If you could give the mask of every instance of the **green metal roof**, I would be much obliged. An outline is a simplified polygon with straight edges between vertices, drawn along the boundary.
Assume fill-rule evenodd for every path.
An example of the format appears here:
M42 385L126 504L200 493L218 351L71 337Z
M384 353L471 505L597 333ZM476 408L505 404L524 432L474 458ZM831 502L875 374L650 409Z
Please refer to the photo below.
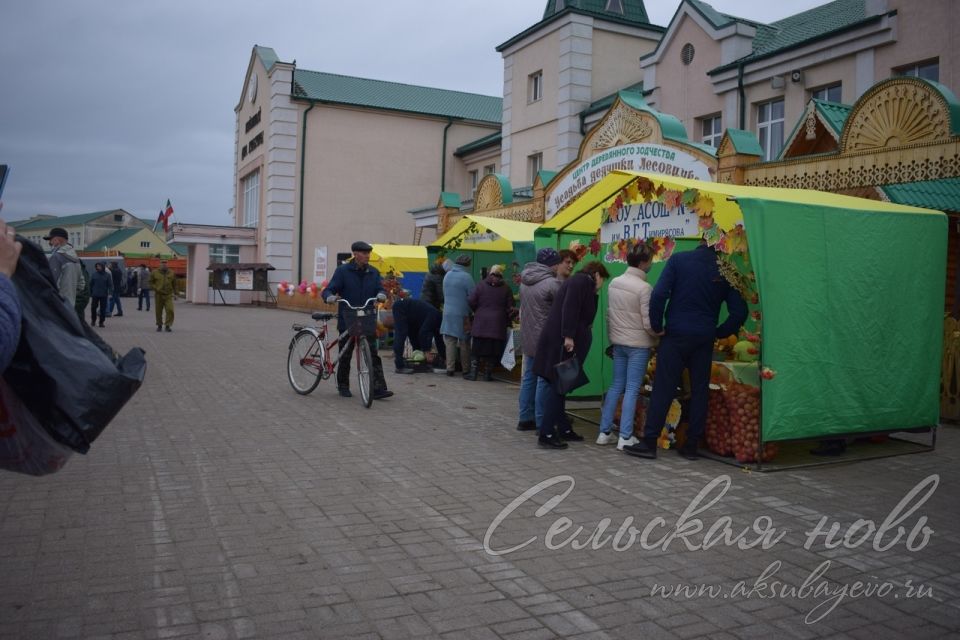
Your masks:
M46 218L24 222L16 227L19 230L46 229L48 230L54 227L63 227L84 224L105 215L119 213L130 215L123 209L116 209L103 211L50 218Z
M612 8L607 8L611 3L607 0L547 0L542 19L546 20L568 9L577 12L591 14L620 21L621 20L646 24L650 23L642 0L619 0L622 13Z
M451 192L441 192L440 197L440 203L443 207L450 208L459 208L461 205L461 199L459 193Z
M537 175L540 179L543 186L547 186L553 179L558 173L557 171L541 170Z
M642 102L644 93L643 90L643 81L627 86L618 91L608 95L593 102L580 113L581 118L585 118L591 114L607 110L621 93L628 92L637 95Z
M617 23L658 32L665 32L666 28L649 23L643 0L620 0L624 10L622 14L617 11L607 9L608 0L547 0L542 20L494 48L497 52L501 52L506 48L540 30L548 24L566 15L573 14L584 15L609 22Z
M747 63L774 55L783 51L816 41L867 22L880 20L882 16L866 16L865 0L834 0L834 1L766 25L755 23L757 31L753 40L752 53L733 62L712 69L707 75L712 75L728 69L735 68L738 64Z
M104 237L89 244L84 250L87 251L97 251L103 249L111 250L121 243L127 240L139 232L143 231L143 228L124 228L116 231Z
M814 99L813 100L816 109L825 124L830 127L834 134L838 137L842 131L845 123L852 109L852 105L847 105Z
M721 28L740 19L718 12L709 4L700 0L687 0L687 3L699 13L716 28Z
M294 73L294 97L320 102L342 104L486 122L500 124L502 120L502 98L405 84L296 69Z
M960 102L950 88L937 82L930 81L925 79L919 79L920 81L925 82L930 85L939 92L947 104L950 116L950 131L952 135L960 135Z
M274 64L278 62L279 58L276 53L272 48L255 45L254 49L265 69L269 72Z
M754 155L762 157L764 154L762 149L755 134L749 131L731 128L727 128L726 134L737 153L742 154Z
M183 243L168 243L167 246L173 251L177 254L181 256L188 256L188 245Z
M909 183L893 184L882 186L882 190L893 203L922 207L936 210L960 213L960 177L946 178Z
M500 130L489 135L463 145L455 150L453 155L459 157L480 149L496 144L500 144L502 140L502 133Z

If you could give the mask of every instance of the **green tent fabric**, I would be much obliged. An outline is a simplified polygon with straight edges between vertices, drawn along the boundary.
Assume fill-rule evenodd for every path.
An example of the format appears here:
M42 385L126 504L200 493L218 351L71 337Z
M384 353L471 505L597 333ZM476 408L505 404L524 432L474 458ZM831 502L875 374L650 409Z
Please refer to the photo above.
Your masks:
M763 313L763 365L775 371L774 378L762 382L762 434L765 442L936 425L939 420L939 384L947 242L947 216L905 214L872 210L852 210L739 197Z

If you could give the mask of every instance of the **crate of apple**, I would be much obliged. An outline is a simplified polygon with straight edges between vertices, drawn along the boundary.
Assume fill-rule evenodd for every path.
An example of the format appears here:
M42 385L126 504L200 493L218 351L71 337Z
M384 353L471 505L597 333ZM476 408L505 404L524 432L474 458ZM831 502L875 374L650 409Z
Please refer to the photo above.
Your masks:
M725 399L729 418L730 438L730 446L737 461L743 463L762 461L769 462L776 456L777 448L775 444L767 443L761 451L760 444L760 388L735 382L726 390Z
M708 408L705 430L705 437L708 449L715 454L723 456L729 456L733 455L732 442L732 435L730 427L729 413L723 388L718 385L710 384Z

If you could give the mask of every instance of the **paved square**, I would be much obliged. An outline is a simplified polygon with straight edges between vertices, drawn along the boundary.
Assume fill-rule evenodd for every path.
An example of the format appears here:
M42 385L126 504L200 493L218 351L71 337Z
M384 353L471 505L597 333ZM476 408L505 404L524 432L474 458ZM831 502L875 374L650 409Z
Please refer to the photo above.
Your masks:
M385 358L388 381L396 396L364 410L358 398L339 399L331 379L303 398L286 381L285 360L292 322L304 322L306 315L276 310L179 305L172 333L155 333L153 314L131 310L99 331L120 352L136 344L148 351L146 384L85 456L74 456L60 473L43 478L0 473L0 638L464 638L865 638L946 638L960 635L960 429L943 427L936 452L773 474L754 474L707 460L689 462L669 453L653 463L586 442L560 452L539 450L531 433L515 431L517 387L429 374L396 376Z

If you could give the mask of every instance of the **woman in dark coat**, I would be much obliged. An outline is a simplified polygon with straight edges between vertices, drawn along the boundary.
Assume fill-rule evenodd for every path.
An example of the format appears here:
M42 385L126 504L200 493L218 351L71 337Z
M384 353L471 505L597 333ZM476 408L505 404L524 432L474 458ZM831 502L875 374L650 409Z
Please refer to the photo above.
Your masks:
M492 370L502 357L506 342L507 333L514 304L512 290L505 284L500 266L494 264L486 278L478 284L468 298L468 303L474 314L471 332L472 338L470 370L463 378L476 381L480 360L484 362L485 380L492 381Z
M546 398L543 417L538 440L539 446L560 449L568 447L566 441L582 441L583 437L571 430L559 432L557 428L565 408L565 394L560 394L554 389L555 365L575 354L581 364L579 378L573 388L577 388L589 382L582 368L590 349L592 340L592 326L597 310L598 292L609 275L602 263L594 261L589 263L563 283L557 293L540 336L534 361L534 373L547 380L544 391Z

